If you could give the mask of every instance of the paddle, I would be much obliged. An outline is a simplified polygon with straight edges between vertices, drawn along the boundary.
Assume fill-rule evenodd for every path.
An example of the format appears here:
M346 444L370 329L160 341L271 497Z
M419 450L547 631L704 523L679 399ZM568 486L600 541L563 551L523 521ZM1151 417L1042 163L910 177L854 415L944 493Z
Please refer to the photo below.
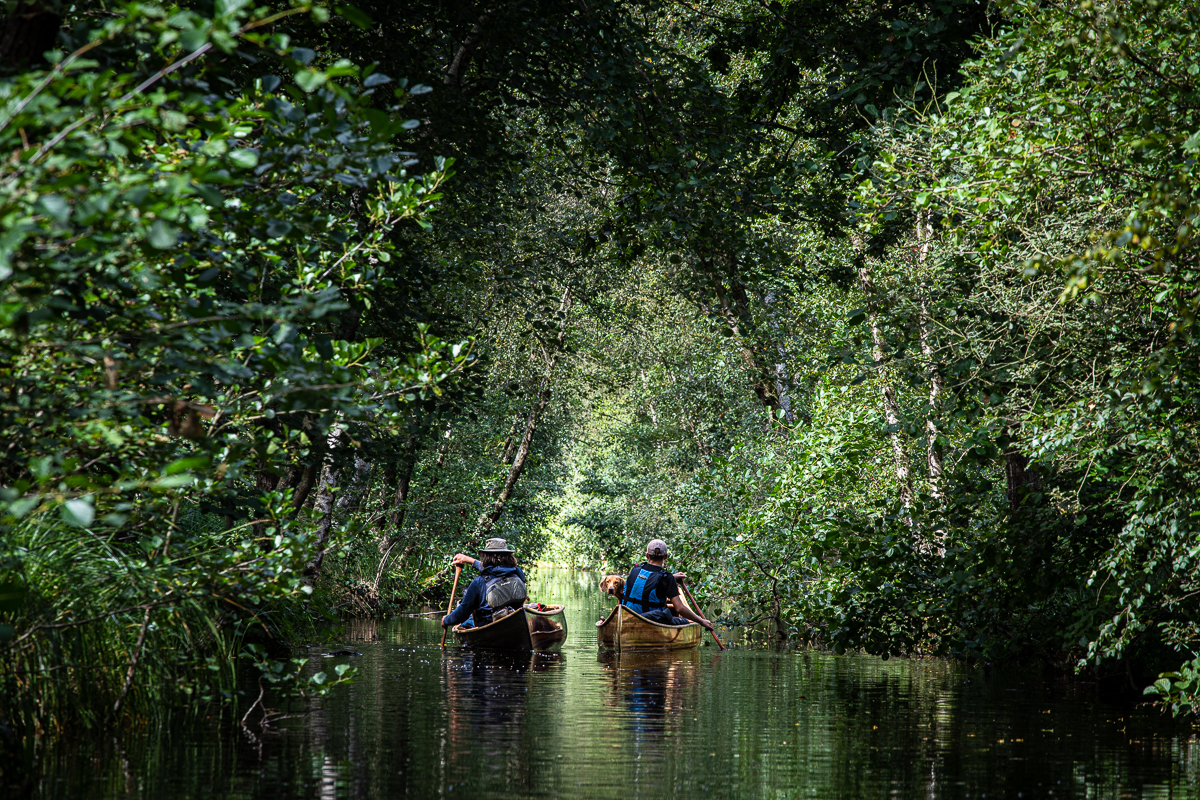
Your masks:
M457 565L455 569L455 575L451 593L446 613L448 615L450 614L453 608L454 597L456 592L457 585L462 569L462 565ZM448 629L444 626L443 631L443 636L441 642L441 647L444 649Z
M699 609L699 605L695 600L685 582L679 581L680 585L694 609ZM725 649L716 634L715 631L710 629L710 633L721 651Z

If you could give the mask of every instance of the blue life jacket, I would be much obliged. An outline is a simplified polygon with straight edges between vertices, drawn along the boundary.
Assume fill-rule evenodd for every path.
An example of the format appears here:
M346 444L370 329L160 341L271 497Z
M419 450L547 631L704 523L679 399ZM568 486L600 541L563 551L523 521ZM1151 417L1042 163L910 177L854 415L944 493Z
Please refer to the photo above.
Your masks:
M663 569L643 563L632 570L626 582L624 594L624 605L634 611L643 615L655 610L666 608L666 601L658 590L658 584L664 573Z

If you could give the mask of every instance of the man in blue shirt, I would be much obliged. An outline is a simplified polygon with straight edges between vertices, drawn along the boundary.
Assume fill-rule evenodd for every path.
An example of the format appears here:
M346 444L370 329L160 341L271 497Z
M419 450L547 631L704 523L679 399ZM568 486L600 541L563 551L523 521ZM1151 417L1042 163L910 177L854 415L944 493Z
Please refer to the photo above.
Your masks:
M442 620L442 627L450 627L472 621L466 627L480 627L491 623L495 612L507 607L520 609L526 600L526 578L503 538L488 539L480 554L480 561L461 553L455 555L451 563L457 566L474 565L481 573L468 586L459 605Z
M690 621L696 622L713 631L713 624L697 611L693 611L681 597L676 576L665 570L664 565L668 555L666 543L655 538L649 542L646 549L646 562L636 565L630 573L625 583L623 605L654 622L669 625L683 625Z

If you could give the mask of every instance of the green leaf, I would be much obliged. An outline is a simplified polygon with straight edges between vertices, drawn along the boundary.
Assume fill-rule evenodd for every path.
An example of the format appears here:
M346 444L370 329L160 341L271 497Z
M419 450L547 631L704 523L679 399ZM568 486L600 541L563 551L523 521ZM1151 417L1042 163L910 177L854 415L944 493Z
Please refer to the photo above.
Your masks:
M71 215L71 206L64 198L55 194L41 196L35 205L35 212L49 217L60 223L65 223Z
M204 469L209 464L209 458L206 456L192 456L178 459L164 468L163 475L172 475L195 469Z
M217 0L215 8L217 15L224 17L231 16L249 4L251 0Z
M295 76L295 81L303 91L310 93L314 91L326 82L327 76L322 72L315 70L308 70L299 72Z
M195 476L188 474L174 474L163 476L156 480L153 485L158 488L176 488L193 484L195 481Z
M231 151L228 155L229 160L236 166L245 169L250 169L256 166L259 162L259 156L256 151L249 149L239 149Z
M179 229L160 219L154 221L149 228L147 235L147 242L153 247L157 249L168 249L174 247L177 242L179 234Z
M65 502L61 508L61 515L64 521L71 525L85 528L91 525L95 516L95 511L90 498L75 498Z
M369 29L372 23L371 17L353 5L345 4L341 4L334 9L335 13L343 17L358 27L364 30Z
M9 514L18 519L26 515L35 509L42 502L40 497L34 496L20 499L14 501L9 505L8 510Z

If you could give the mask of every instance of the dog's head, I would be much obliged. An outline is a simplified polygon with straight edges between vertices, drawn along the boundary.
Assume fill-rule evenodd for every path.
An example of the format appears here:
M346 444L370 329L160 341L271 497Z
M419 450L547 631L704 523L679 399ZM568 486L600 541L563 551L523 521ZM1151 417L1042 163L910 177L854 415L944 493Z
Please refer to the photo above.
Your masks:
M602 593L622 598L625 582L624 578L618 575L607 575L599 583L599 587Z

